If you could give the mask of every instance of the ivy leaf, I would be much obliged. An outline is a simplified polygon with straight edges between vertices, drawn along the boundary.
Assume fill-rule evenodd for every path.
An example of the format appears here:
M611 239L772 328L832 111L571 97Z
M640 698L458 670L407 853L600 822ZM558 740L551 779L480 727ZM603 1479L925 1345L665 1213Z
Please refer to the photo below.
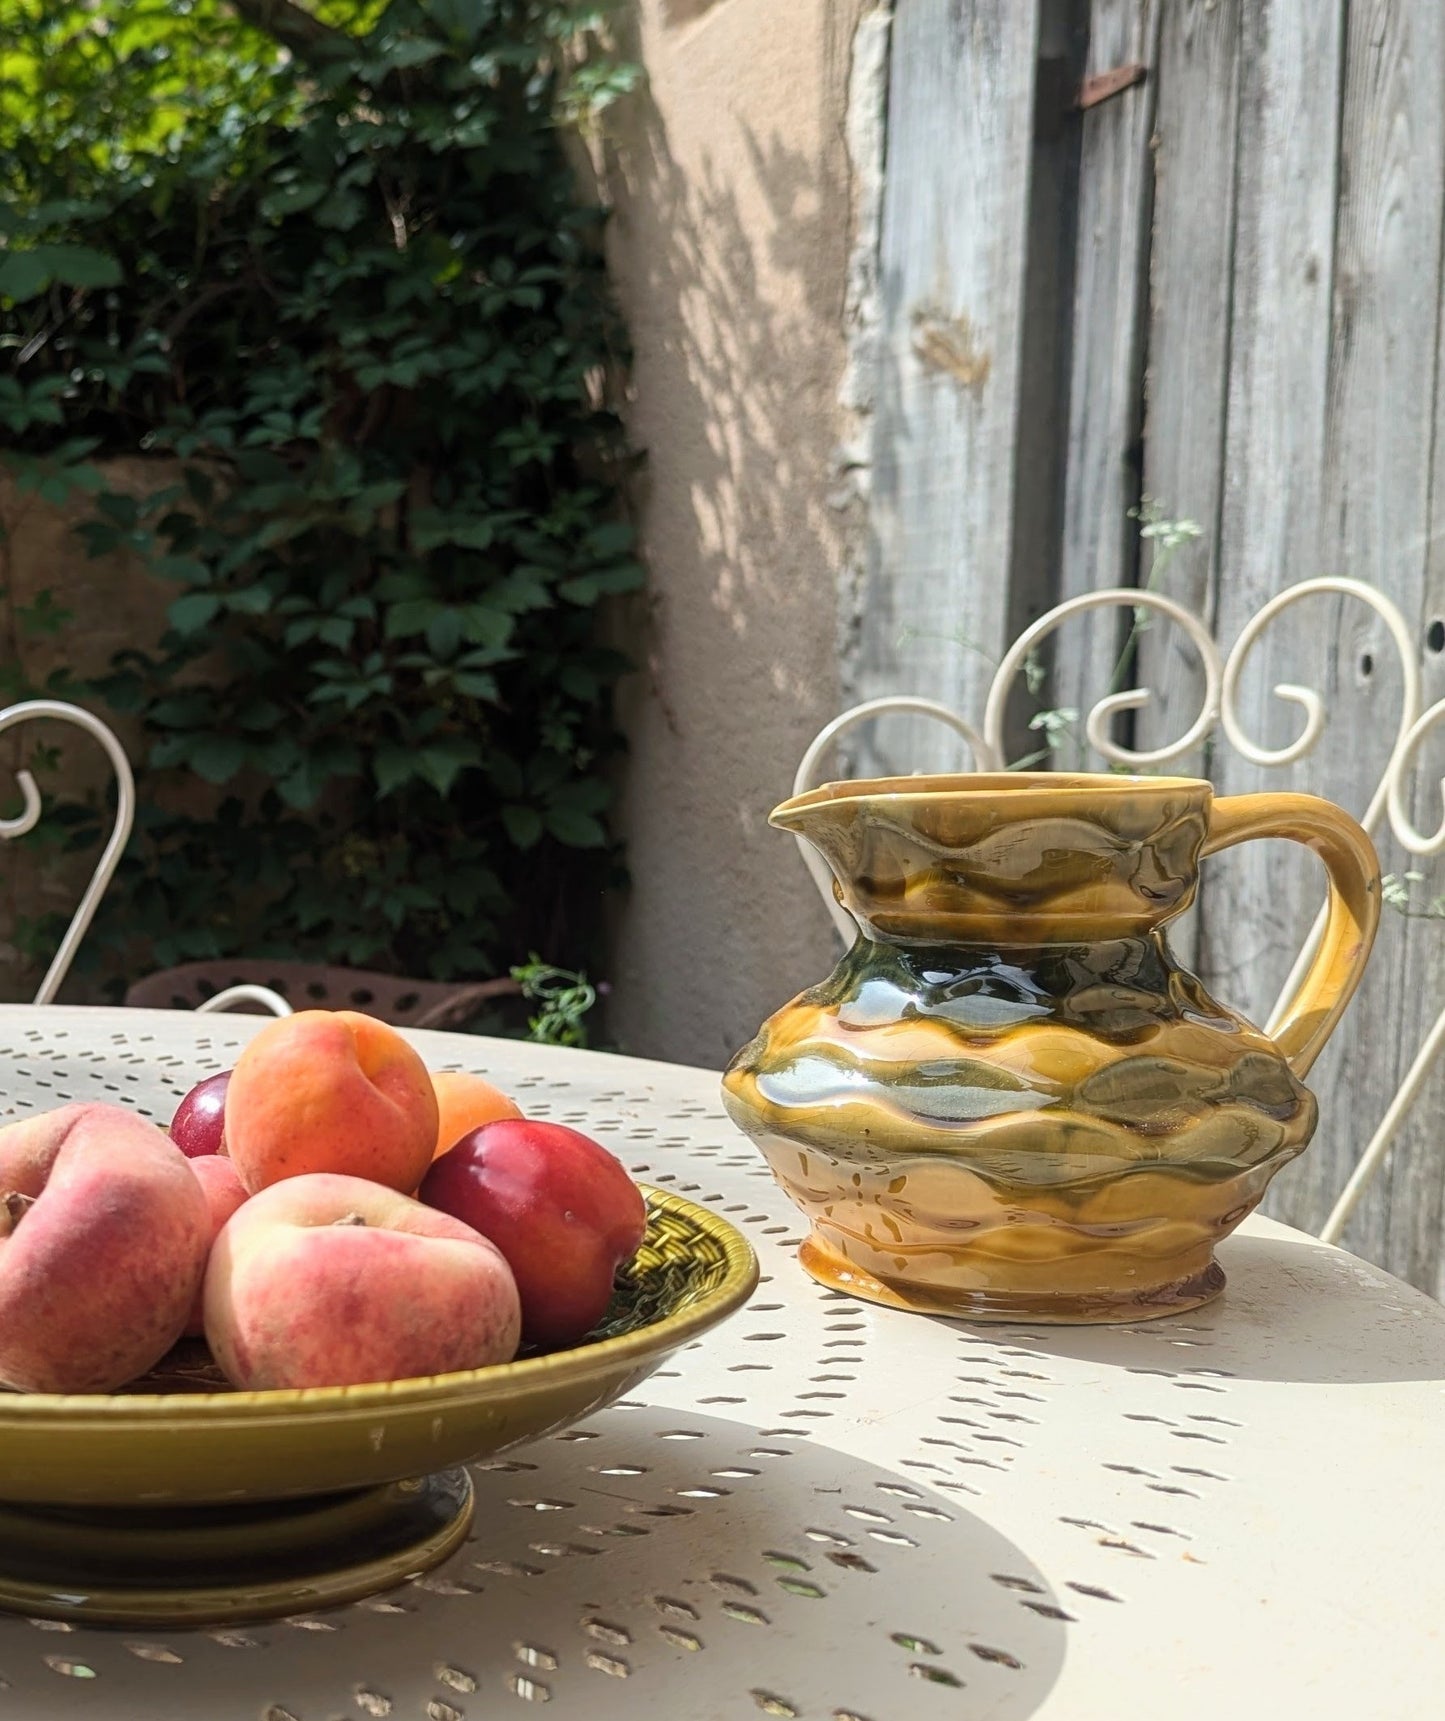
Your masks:
M565 581L559 588L561 595L573 603L586 606L595 603L599 597L623 593L637 589L642 585L644 576L640 564L625 562Z
M216 785L223 784L237 773L245 761L247 749L245 743L236 737L213 733L194 736L186 750L187 761L195 772L205 780Z
M177 555L163 555L150 560L150 571L161 578L174 583L192 585L201 585L209 583L210 573L205 564L192 557ZM112 544L115 540L116 534L112 533L109 538Z
M335 749L318 748L303 756L292 770L276 782L277 793L285 804L299 811L304 811L314 806L323 791L332 779L354 774L357 763L353 750L344 746Z
M608 783L597 777L590 777L563 782L553 789L548 798L550 807L562 806L583 812L598 813L606 809L611 803L613 798L611 789Z
M192 634L204 627L220 612L221 599L213 593L198 592L186 594L172 603L166 614L172 627L182 634Z
M327 191L326 183L319 181L302 181L280 188L261 200L259 207L261 214L270 219L276 219L312 208L322 200Z
M462 638L462 617L455 608L442 608L433 618L426 628L426 641L428 648L434 656L444 661L453 658Z
M564 665L559 672L559 683L566 692L579 699L589 700L595 696L599 687L598 677L591 670L576 664L569 663Z
M51 271L40 252L36 251L9 252L0 264L0 295L21 302L36 296L48 287L52 278Z
M446 51L441 44L414 37L401 39L388 44L382 57L375 65L367 67L367 76L384 75L386 71L412 68L428 63Z
M91 247L74 244L52 244L44 247L43 252L54 278L64 284L79 287L108 287L120 285L124 277L117 259Z
M518 804L502 806L501 813L502 821L513 843L520 849L526 850L535 846L543 834L543 823L540 813L533 807Z
M306 758L296 769L277 781L276 786L277 793L286 805L299 811L307 810L314 805L325 783L326 775L315 770L311 761Z
M493 586L488 593L488 603L495 610L518 614L546 607L552 601L544 570L527 567L519 567L512 570L505 579Z
M273 729L286 721L287 715L285 708L274 700L259 700L247 706L238 714L237 721L241 728L250 732L262 732Z
M419 748L417 755L417 766L420 775L434 786L443 797L447 796L456 780L463 770L479 762L479 753L475 743L460 737L443 739Z
M379 794L384 797L409 780L416 774L416 760L412 750L397 746L385 746L378 749L373 764L373 771Z
M568 806L555 804L548 807L545 817L546 828L568 847L589 848L606 846L607 834L600 821L590 814Z
M419 510L413 519L411 529L412 543L418 552L428 552L444 544L479 550L491 548L497 535L493 519L449 514L435 510Z
M229 592L226 597L226 607L233 613L254 616L268 613L272 603L271 593L264 586L255 585Z
M439 608L434 599L427 598L401 600L388 607L383 630L386 638L392 640L424 633L430 625Z
M468 606L462 619L462 632L468 643L494 651L499 650L507 644L515 632L516 620L514 615L491 607L489 603L475 603ZM475 662L475 653L468 653L464 661Z
M73 612L58 603L50 589L43 588L38 591L32 605L16 605L16 615L22 632L31 637L52 636L62 631L66 624L74 619Z
M592 529L587 536L587 546L600 560L619 555L631 549L635 539L634 528L626 522L608 521Z
M354 191L339 189L324 198L316 207L315 218L319 225L336 230L344 230L354 227L366 215L366 204Z
M161 727L189 729L204 721L208 701L203 694L196 692L163 698L151 704L148 713L149 722Z

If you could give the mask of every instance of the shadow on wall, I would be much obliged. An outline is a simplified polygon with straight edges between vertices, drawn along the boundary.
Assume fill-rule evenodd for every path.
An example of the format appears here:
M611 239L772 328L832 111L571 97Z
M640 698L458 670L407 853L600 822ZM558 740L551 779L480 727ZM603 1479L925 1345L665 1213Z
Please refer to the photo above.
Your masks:
M751 633L787 658L789 643L773 634L774 611L749 601L752 593L805 609L793 568L812 557L830 565L840 534L825 501L826 469L808 463L815 450L794 434L813 403L801 396L813 385L821 407L830 406L827 356L807 352L840 318L836 273L825 266L827 253L841 248L821 213L816 163L775 140L766 147L749 127L737 128L760 207L745 211L733 182L738 176L705 156L698 171L684 173L669 151L665 125L645 94L635 104L626 146L611 153L609 179L622 190L618 216L630 228L624 265L639 394L632 420L645 459L644 478L652 539L681 525L710 576L711 605L738 639ZM774 673L769 680L781 694L788 677Z
M765 824L768 809L787 794L798 757L836 707L835 585L846 518L827 498L837 426L836 393L848 225L846 179L824 149L793 146L818 130L813 120L787 121L756 89L756 68L736 53L737 101L693 64L710 123L705 141L672 82L664 92L669 118L646 87L627 100L602 154L613 217L611 257L633 345L630 433L645 462L635 492L651 589L631 618L630 647L642 671L622 697L630 743L626 823L634 890L619 943L615 1030L631 1050L710 1064L726 1058L779 1002L831 966L828 924L787 841ZM705 1000L676 964L679 946L711 976ZM666 21L701 15L700 0L672 0Z

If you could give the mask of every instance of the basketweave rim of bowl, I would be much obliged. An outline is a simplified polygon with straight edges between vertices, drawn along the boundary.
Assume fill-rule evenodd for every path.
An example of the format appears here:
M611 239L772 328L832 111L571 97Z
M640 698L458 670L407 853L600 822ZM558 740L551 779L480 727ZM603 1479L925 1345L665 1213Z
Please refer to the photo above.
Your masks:
M182 1421L189 1425L253 1427L259 1422L309 1421L324 1411L330 1421L360 1419L385 1411L464 1401L473 1405L493 1398L503 1402L523 1388L563 1380L573 1384L620 1372L631 1359L643 1360L662 1348L672 1349L741 1307L756 1287L760 1268L750 1243L728 1220L683 1196L639 1183L650 1212L669 1212L687 1220L721 1247L726 1264L722 1281L693 1304L632 1331L559 1351L471 1370L348 1386L239 1391L206 1391L151 1394L55 1394L0 1391L0 1429L54 1422L112 1428Z

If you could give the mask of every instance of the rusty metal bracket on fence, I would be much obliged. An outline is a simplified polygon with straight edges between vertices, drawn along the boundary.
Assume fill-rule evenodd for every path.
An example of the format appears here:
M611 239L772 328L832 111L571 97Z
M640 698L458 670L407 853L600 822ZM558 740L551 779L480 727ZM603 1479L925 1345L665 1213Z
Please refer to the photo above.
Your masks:
M1080 85L1073 105L1076 111L1086 111L1145 81L1149 70L1145 64L1136 62L1123 65L1090 76Z

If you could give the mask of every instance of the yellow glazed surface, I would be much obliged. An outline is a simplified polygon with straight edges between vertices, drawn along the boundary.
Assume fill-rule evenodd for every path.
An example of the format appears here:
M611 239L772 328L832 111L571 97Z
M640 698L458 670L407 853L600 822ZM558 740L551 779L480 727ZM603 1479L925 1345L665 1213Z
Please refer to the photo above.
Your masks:
M1258 1203L1272 1175L1310 1141L1317 1108L1301 1081L1355 988L1377 927L1379 866L1367 835L1335 806L1303 795L1216 798L1197 780L1018 774L832 784L779 806L772 821L807 837L826 858L861 936L828 979L779 1010L733 1061L724 1079L724 1101L813 1226L801 1259L824 1282L893 1304L983 1317L1070 1320L1136 1319L1202 1303L1224 1284L1212 1248ZM1329 874L1329 917L1320 948L1273 1041L1235 1015L1173 961L1161 928L1194 900L1200 855L1261 835L1292 837L1319 852Z

